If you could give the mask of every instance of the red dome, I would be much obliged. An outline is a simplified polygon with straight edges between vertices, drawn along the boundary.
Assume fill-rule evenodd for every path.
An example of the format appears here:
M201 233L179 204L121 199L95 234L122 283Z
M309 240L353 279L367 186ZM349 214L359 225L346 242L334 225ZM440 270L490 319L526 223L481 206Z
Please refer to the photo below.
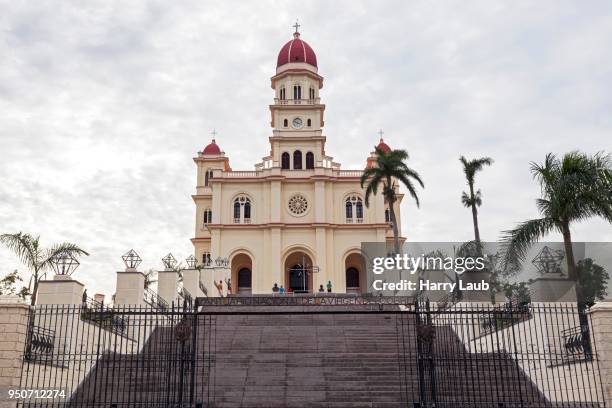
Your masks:
M379 143L377 147L379 149L387 153L391 152L392 149L384 142L382 138L381 138Z
M203 154L206 155L214 155L221 154L221 151L219 147L216 143L215 139L212 139L212 142L206 146L203 150Z
M293 39L286 43L279 52L277 60L277 68L288 63L307 63L317 68L317 63L316 56L312 48L304 41L299 38L300 34L296 32Z

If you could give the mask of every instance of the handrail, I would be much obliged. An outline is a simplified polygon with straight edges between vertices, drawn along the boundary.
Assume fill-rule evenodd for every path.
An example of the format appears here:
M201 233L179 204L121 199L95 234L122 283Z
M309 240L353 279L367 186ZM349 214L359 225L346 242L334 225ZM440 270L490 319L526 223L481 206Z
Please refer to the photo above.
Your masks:
M156 309L164 310L168 308L169 304L155 292L149 288L145 288L144 295L144 301L152 307Z

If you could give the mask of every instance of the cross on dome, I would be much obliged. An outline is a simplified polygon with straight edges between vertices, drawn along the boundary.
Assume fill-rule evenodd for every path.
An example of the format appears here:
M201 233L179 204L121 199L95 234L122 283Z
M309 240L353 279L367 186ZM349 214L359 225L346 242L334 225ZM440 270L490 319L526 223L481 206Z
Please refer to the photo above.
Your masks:
M298 23L298 19L296 19L296 23L292 26L295 28L295 33L298 34L299 34L299 27L302 26Z

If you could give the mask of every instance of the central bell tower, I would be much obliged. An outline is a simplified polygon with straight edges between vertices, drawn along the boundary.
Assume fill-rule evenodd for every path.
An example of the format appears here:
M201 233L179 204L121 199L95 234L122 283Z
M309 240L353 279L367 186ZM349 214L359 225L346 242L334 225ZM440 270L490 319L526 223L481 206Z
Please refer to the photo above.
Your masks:
M299 26L296 22L296 30L293 34L293 38L282 47L278 55L276 73L271 79L271 86L275 93L274 98L274 103L270 105L272 134L270 138L272 156L275 167L280 167L284 170L296 170L311 169L324 166L325 156L324 148L325 138L322 133L325 105L321 103L319 93L323 85L323 77L318 74L317 58L312 48L300 38Z

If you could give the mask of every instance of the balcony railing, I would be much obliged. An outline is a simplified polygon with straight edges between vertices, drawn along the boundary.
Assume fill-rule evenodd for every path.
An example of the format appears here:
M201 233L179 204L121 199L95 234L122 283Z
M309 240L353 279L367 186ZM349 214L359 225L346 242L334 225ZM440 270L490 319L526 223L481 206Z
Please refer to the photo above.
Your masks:
M338 176L341 177L361 177L361 176L363 173L363 171L361 170L339 170L338 172Z
M309 105L316 104L320 103L320 98L308 99L285 99L275 98L275 104L282 105Z

